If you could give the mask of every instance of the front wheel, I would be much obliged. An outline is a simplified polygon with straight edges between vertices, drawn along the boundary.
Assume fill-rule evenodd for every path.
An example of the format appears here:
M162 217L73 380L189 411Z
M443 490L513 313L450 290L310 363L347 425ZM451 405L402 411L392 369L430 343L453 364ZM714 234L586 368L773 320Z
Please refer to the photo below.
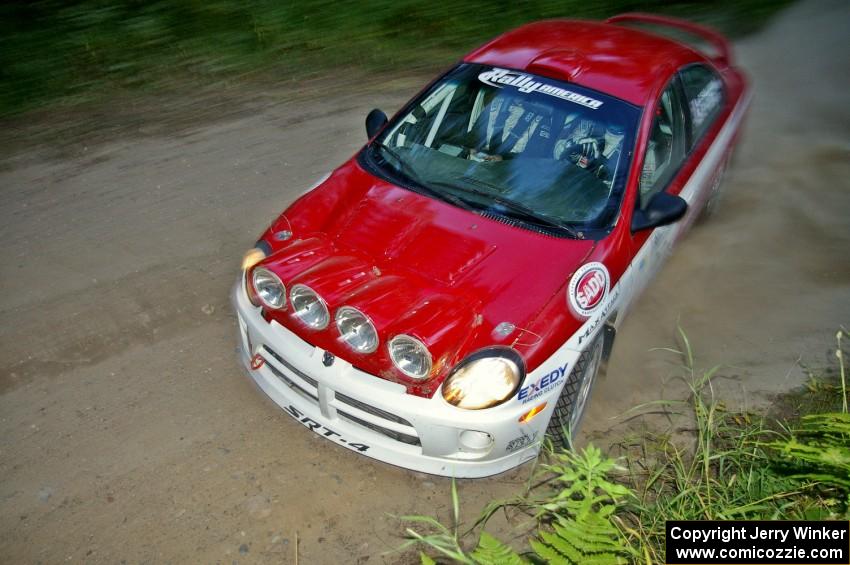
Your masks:
M594 383L602 365L603 354L605 347L605 333L603 330L594 340L589 347L583 351L564 385L551 418L546 432L556 447L570 448L576 436L587 405L589 401Z

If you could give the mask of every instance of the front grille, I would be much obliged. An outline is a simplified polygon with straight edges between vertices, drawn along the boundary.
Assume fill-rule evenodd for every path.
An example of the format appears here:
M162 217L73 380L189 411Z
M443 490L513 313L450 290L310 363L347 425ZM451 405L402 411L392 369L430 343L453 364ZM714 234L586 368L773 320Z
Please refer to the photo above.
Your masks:
M299 370L273 350L268 345L264 345L263 348L280 363L289 370L308 383L312 386L318 388L318 381Z
M335 398L341 402L347 404L365 412L384 419L409 427L413 427L411 423L405 419L383 410L369 405L341 393L337 392Z
M406 433L388 428L379 424L338 409L336 414L350 422L405 444L416 446L422 446L419 439L415 434L415 429L409 421L388 411L373 406L339 392L333 391L331 398L358 411L362 412L361 416L367 414L387 422L404 426L410 429L411 433ZM268 362L270 358L298 378L292 377L276 367L269 361L265 366L288 386L296 392L318 404L319 400L319 384L317 380L300 370L267 345L263 344L262 351Z
M273 374L282 380L292 389L306 397L309 398L318 403L318 396L317 396L299 385L271 364L266 362L266 365Z
M356 424L381 434L397 441L410 445L417 446L422 446L418 437L407 434L386 428L370 422L365 421L350 414L338 410L336 414Z

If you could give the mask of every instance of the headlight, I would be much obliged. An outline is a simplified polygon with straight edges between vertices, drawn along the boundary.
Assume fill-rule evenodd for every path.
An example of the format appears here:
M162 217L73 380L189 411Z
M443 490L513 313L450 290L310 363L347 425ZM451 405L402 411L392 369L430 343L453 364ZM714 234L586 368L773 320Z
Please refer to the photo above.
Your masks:
M258 267L253 271L252 280L253 286L256 293L263 304L268 307L274 309L280 309L285 307L286 303L286 291L284 285L276 275L264 267Z
M355 308L347 306L343 306L337 311L335 316L336 324L342 339L346 344L358 353L371 353L376 350L379 342L377 332L374 326L367 316Z
M242 263L242 270L246 271L264 259L267 255L265 250L255 247L245 252L243 256Z
M266 243L260 240L257 246L249 250L244 253L241 266L243 275L244 288L248 299L254 306L258 307L262 305L258 297L252 287L251 283L248 278L248 271L260 262L270 253L270 249Z
M442 386L442 394L446 401L457 407L472 410L488 408L500 404L512 396L524 377L524 362L517 352L509 348L489 348L475 353L464 360L454 369Z
M405 335L398 335L393 338L388 345L390 356L394 364L401 372L410 377L416 379L423 379L429 376L432 366L432 360L429 352L425 345L415 338Z
M319 330L326 328L330 319L329 311L323 299L314 291L310 288L304 285L297 284L293 286L290 292L290 301L294 315L303 323L312 329Z

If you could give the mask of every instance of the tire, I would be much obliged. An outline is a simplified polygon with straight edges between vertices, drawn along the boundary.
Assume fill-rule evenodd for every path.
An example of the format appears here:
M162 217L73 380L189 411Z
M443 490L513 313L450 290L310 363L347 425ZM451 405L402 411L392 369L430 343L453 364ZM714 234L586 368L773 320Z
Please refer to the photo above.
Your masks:
M563 387L548 425L546 433L556 447L571 448L574 439L577 435L585 410L590 399L593 386L597 376L601 371L605 349L605 332L601 330L590 346L583 351Z

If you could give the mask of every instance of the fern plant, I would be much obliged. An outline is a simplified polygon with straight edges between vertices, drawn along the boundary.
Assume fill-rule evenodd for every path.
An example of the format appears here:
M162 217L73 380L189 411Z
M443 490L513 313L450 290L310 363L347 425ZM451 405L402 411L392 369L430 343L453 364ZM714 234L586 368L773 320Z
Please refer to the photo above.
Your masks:
M471 554L453 558L456 562L465 563L470 563L476 565L522 565L527 563L511 548L486 532L482 532L478 545ZM420 559L421 565L437 565L437 562L427 554L420 552Z
M539 540L529 540L537 556L552 564L571 564L613 565L627 563L628 551L617 530L605 515L598 513L591 513L586 516L573 520L560 520L554 524L552 532L541 531Z
M632 496L632 492L626 487L608 480L609 474L619 468L614 459L603 457L600 448L590 445L580 452L560 451L550 453L554 463L542 465L543 470L553 475L555 484L560 486L556 492L535 504L538 518L549 518L552 523L552 531L541 528L538 540L531 540L531 545L537 555L552 563L579 564L589 563L602 564L625 563L629 553L624 537L612 519L618 503L621 499Z
M613 459L603 457L600 449L590 445L579 453L566 451L549 452L553 463L542 466L556 490L539 500L528 502L526 506L534 512L540 524L536 538L530 541L533 561L570 565L577 564L613 565L628 562L630 551L620 530L612 520L619 500L632 495L630 489L608 480L608 476L617 466ZM399 549L421 543L456 563L474 565L519 565L527 561L510 547L486 532L482 532L474 549L467 554L462 548L458 536L459 505L454 482L452 488L454 523L452 528L446 527L433 518L424 516L407 516L402 519L432 527L427 534L408 528L407 535L412 538ZM421 552L420 559L423 564L436 563L432 557Z
M842 337L847 336L847 332L842 329L836 335L838 346L835 354L839 362L841 405L841 411L811 414L802 417L799 424L790 431L790 438L766 444L777 451L781 462L786 468L791 470L790 478L802 481L808 486L827 490L830 494L841 498L845 514L850 514L850 412L847 401L847 389L844 360L842 348Z
M793 467L805 469L792 477L823 483L850 492L850 413L826 413L803 416L799 426L793 430L791 439L779 442L772 442L769 446L777 449L785 462Z
M479 538L478 544L471 554L472 559L478 564L483 565L521 565L527 563L513 549L486 532L482 532Z

